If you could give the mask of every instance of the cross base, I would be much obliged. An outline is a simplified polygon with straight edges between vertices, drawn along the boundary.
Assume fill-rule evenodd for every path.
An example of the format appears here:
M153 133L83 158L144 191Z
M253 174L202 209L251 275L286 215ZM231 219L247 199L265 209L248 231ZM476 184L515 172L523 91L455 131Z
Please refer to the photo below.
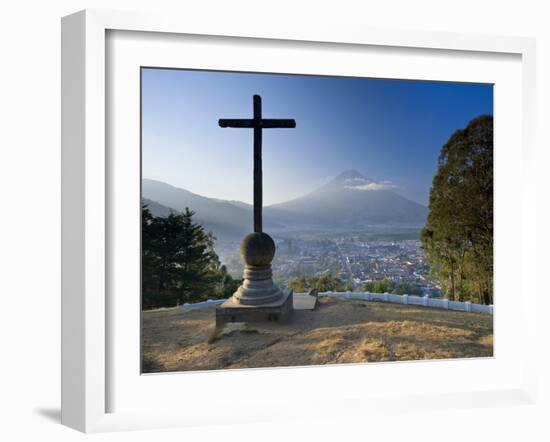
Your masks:
M270 321L282 323L288 322L292 316L293 308L293 290L281 292L284 295L274 302L260 305L243 305L233 296L216 308L216 327L231 322L265 322Z

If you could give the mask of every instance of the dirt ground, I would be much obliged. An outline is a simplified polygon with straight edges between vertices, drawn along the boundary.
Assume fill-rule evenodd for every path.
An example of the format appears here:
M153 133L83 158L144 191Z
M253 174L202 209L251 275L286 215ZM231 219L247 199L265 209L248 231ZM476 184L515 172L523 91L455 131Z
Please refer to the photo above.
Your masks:
M423 307L352 300L321 298L315 311L295 311L291 323L284 325L274 323L260 324L230 324L222 330L215 330L215 307L188 308L143 312L142 317L142 339L143 373L177 371L315 365L347 363L481 357L493 356L493 318L489 315L432 309Z

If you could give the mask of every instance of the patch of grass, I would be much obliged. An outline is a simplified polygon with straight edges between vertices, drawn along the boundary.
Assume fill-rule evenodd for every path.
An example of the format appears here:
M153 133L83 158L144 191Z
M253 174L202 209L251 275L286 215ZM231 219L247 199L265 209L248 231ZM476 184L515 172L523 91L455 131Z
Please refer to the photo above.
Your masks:
M493 356L493 317L488 315L424 308L417 306L322 298L319 302L319 309L314 311L295 311L291 322L287 324L269 322L250 325L243 323L229 323L217 328L215 324L215 307L196 308L192 310L160 311L153 315L144 315L142 321L143 351L149 360L144 362L144 371L158 372L163 371L210 370L226 368L245 368L299 366L350 363L482 357Z
M156 309L152 309L142 310L142 313L150 313L167 312L174 311L180 308L179 306L174 306L176 307L163 307Z

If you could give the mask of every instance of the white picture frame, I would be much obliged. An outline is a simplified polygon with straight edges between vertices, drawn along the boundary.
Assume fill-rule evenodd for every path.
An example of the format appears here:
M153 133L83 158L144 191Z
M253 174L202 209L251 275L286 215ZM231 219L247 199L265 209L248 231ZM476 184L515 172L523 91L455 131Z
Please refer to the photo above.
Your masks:
M516 308L522 312L515 327L521 326L523 338L535 335L535 311L527 307L536 302L532 262L536 249L534 195L526 190L534 187L535 174L530 174L534 158L535 47L533 39L406 31L398 32L311 24L300 28L280 23L275 26L249 22L213 23L193 17L177 18L118 12L87 10L63 18L62 25L62 369L62 423L85 432L195 425L208 425L214 418L218 422L250 422L323 415L327 403L337 403L339 415L363 414L382 409L389 412L411 408L434 409L533 402L535 395L536 354L533 339L524 341L524 350L518 357L517 378L484 389L478 385L470 389L466 383L454 392L439 391L437 386L421 395L416 391L371 395L361 392L351 396L334 393L325 399L311 398L305 407L292 392L288 392L289 404L284 409L277 402L236 415L207 415L204 407L196 406L194 412L172 405L159 409L113 410L109 403L109 395L113 388L111 375L113 356L109 336L114 319L109 298L109 246L117 229L111 229L114 196L108 183L111 158L106 122L111 116L108 107L109 81L107 36L109 32L140 32L168 36L212 36L294 44L336 44L340 47L375 47L381 50L393 48L431 50L432 54L469 53L481 60L491 54L513 55L519 58L521 74L519 144L516 153L522 161L523 185L518 191L523 207L517 219L521 234L516 245L521 256L521 280ZM246 370L196 376L192 382L205 382L209 375L218 392L228 377L242 383L259 383L247 393L249 400L261 383L277 377L277 382L290 382L290 376L304 379L315 370L325 370L322 374L328 378L344 374L351 379L365 370L364 364L318 369L254 370L254 375L245 376ZM407 363L417 372L424 370L453 369L459 361L443 361L427 368L419 363ZM386 370L402 377L402 366L380 364L368 369L384 378ZM177 375L158 375L165 387L177 382ZM497 317L501 307L496 301Z

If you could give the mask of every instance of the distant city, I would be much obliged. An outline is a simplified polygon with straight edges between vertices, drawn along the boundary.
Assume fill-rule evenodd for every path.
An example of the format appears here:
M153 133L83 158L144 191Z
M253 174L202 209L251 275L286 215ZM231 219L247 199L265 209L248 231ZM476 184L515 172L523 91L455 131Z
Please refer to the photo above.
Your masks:
M282 286L286 286L288 282L300 276L321 276L329 272L350 285L353 290L362 291L367 282L387 279L392 281L409 283L419 288L423 294L432 297L439 297L441 293L440 286L430 280L428 266L418 239L374 239L372 232L321 232L307 233L303 232L283 237L275 237L277 252L272 265L276 282ZM216 251L232 276L240 278L244 269L239 253L239 241L217 241ZM409 236L413 237L413 232L409 231Z
M475 162L464 160L464 164L481 165L462 180L473 181L467 186L451 186L455 193L449 198L447 188L456 181L442 180L439 174L434 179L434 186L448 186L437 194L441 201L429 208L404 196L400 188L387 179L376 180L354 169L344 170L317 188L285 201L263 206L263 230L273 238L277 247L272 266L274 279L277 285L301 292L320 287L324 290L384 292L435 297L445 296L460 301L467 299L489 305L492 301L492 117L485 115L471 120L468 130L454 132L453 137L481 134L480 141L474 139L472 147L484 142L483 149L474 153L481 158ZM242 239L253 230L253 207L245 201L204 196L161 181L142 178L142 201L152 216L164 219L171 214L184 213L214 237L209 247L214 247L217 264L231 281L240 282L243 274L243 265L239 251ZM457 223L456 218L465 205L470 205L470 212L478 219L474 223L469 219ZM462 230L446 232L441 226L461 226ZM434 219L446 219L445 223L434 223ZM466 173L459 169L455 174Z
M429 278L429 266L425 259L419 236L427 215L427 208L402 197L392 188L380 182L376 182L351 169L339 174L328 183L309 193L288 202L266 207L264 211L266 230L274 239L277 249L272 266L276 283L284 288L297 277L319 277L328 273L342 281L343 285L353 290L363 291L366 283L386 280L405 285L424 295L439 297L442 289ZM241 240L252 228L252 206L241 202L209 198L161 182L144 179L142 187L144 202L155 216L165 216L172 212L182 212L187 207L195 212L195 220L215 235L215 251L233 278L240 280L243 273L243 263L239 253Z

